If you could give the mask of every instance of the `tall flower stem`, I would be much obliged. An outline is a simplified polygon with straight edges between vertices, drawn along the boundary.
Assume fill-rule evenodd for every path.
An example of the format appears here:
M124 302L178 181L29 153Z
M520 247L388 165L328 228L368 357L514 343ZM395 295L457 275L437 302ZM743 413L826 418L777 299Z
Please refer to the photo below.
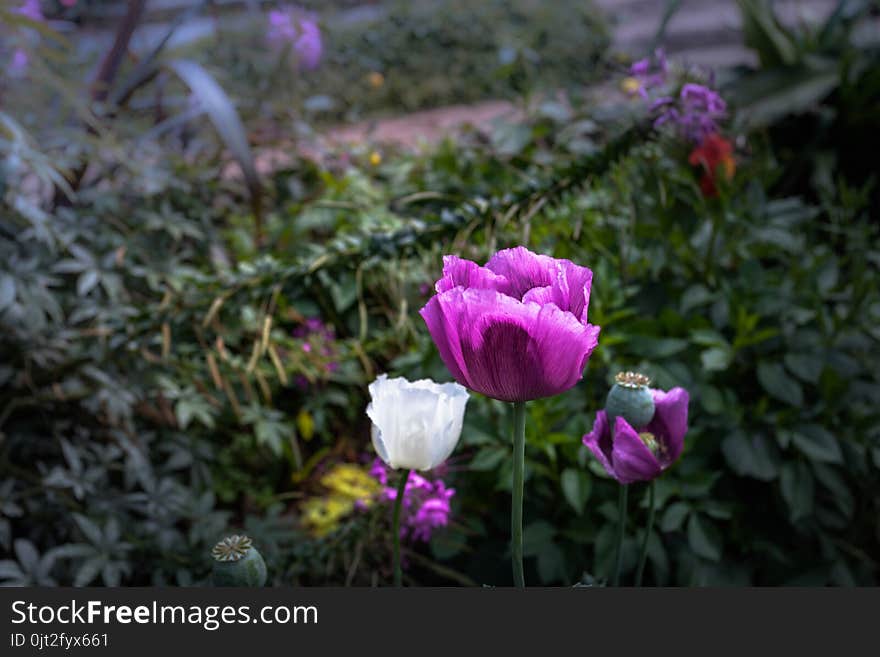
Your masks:
M402 572L400 554L400 518L402 505L405 494L405 488L411 471L407 469L403 471L398 484L393 511L392 529L393 535L393 578L394 586L398 587L402 586Z
M514 402L513 409L513 475L512 498L511 527L511 549L514 586L521 587L525 586L523 566L522 529L524 476L525 428L525 402Z
M636 587L641 586L642 579L647 557L648 545L653 526L655 514L655 481L651 480L649 484L649 506L648 517L638 565L635 582Z
M618 511L618 529L616 547L616 559L612 583L615 587L619 585L622 562L623 543L626 521L628 489L627 485L621 484L619 488Z

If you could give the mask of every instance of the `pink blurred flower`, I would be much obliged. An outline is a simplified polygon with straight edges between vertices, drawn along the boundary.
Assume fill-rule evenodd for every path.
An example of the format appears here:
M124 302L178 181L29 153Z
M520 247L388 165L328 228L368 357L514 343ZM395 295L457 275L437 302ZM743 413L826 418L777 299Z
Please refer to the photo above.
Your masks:
M284 10L274 10L269 13L268 20L267 39L274 45L290 45L296 54L302 67L308 69L314 69L319 65L323 51L322 37L317 21L313 18L304 14L299 10L291 8Z
M44 17L42 13L39 0L26 0L21 6L16 9L16 12L34 21L43 21Z
M10 64L9 69L10 74L15 77L23 75L26 71L28 66L29 58L26 52L23 49L19 48L14 51Z

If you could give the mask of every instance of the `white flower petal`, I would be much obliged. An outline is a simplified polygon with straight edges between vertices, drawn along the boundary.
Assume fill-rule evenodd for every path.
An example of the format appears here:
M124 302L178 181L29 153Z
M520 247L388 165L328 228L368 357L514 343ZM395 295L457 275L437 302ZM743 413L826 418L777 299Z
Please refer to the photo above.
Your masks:
M439 465L448 458L454 449L460 437L468 394L465 388L456 383L439 384L427 379L410 382L402 378L389 379L383 373L368 387L372 400L366 411L373 423L372 440L377 453L390 467L420 470L429 470Z

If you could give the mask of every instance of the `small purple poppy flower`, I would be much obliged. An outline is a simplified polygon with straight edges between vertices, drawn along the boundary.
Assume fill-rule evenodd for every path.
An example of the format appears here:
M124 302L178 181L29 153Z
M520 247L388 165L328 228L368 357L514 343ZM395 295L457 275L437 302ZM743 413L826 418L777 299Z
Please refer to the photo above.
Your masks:
M591 432L583 437L583 443L588 447L610 475L623 485L639 481L649 481L657 477L679 457L682 451L687 430L689 395L685 389L677 387L667 392L655 389L651 390L655 405L654 416L640 435L621 415L617 417L612 431L604 409L598 412Z
M445 364L457 382L473 390L502 401L521 402L559 394L573 387L582 377L587 361L598 341L599 327L588 323L587 314L592 278L591 270L566 260L535 254L522 246L497 252L484 267L452 255L444 257L443 277L434 285L437 292L420 312Z

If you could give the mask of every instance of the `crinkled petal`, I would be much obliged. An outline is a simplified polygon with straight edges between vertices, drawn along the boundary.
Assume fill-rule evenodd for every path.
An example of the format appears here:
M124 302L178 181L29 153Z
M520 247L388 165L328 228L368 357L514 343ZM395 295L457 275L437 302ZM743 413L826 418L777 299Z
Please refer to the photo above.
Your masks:
M666 392L656 389L652 389L655 406L654 417L644 430L653 434L662 447L661 459L665 467L677 460L683 449L684 439L688 426L688 416L689 394L684 388L677 387Z
M373 444L380 457L393 468L403 468L421 470L431 469L447 458L457 443L461 432L465 405L467 400L467 390L456 384L438 384L429 380L410 382L402 378L389 379L383 373L369 387L371 401L367 408L367 414L373 423Z
M551 286L554 298L554 303L563 310L570 312L585 325L587 321L587 310L590 296L592 279L592 272L589 268L577 265L569 260L557 260L557 278Z
M504 293L508 292L510 286L506 278L485 267L481 267L477 263L451 255L443 256L443 276L436 282L435 288L438 293L443 293L455 287L494 289Z
M591 451L604 468L609 475L616 478L616 475L611 461L612 443L606 412L600 409L597 413L591 432L583 436L582 441Z
M517 299L522 299L526 292L536 287L544 287L550 285L556 278L556 262L552 257L536 254L521 246L514 248L497 251L488 262L486 267L497 274L501 275L508 281L510 286L508 293Z
M461 384L471 388L466 366L461 351L461 340L458 332L459 316L463 311L463 307L456 304L463 304L463 288L457 287L444 293L433 296L424 307L420 310L420 314L424 320L443 361L456 381ZM445 298L446 303L441 301L441 296Z
M623 484L627 484L639 481L649 481L660 475L663 469L660 463L648 446L643 442L636 431L622 417L618 416L615 422L611 461L613 466L615 478Z
M587 360L597 343L598 327L584 326L572 315L561 310L553 304L524 303L493 290L456 287L431 299L422 314L446 364L459 382L490 397L506 401L525 401L558 394L574 386L581 377Z

